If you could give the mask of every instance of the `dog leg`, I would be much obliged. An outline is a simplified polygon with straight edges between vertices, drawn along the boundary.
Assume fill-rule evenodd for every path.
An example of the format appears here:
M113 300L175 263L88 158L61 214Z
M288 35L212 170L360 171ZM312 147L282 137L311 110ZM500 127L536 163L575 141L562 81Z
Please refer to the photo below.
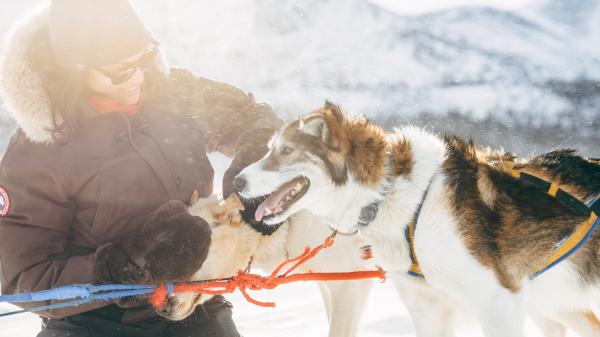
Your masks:
M566 337L566 327L562 324L557 321L547 317L532 316L533 321L534 321L542 333L544 337Z
M317 284L321 293L327 316L329 324L330 322L331 324L331 295L328 287L326 282L317 282Z
M476 304L475 308L481 323L485 337L524 337L524 324L526 315L525 306L525 296L522 292L514 293L504 288L500 288L495 291L489 292L489 296L484 296L487 294L481 294L483 298L476 299Z
M362 280L358 281L327 282L324 286L328 288L329 297L331 306L330 325L329 337L355 337L356 333L372 284L372 280Z
M397 291L405 304L411 316L416 332L416 337L454 337L454 311L452 307L448 305L448 301L444 300L438 292L430 286L420 281L407 280L407 275L400 275L392 278Z
M591 311L570 311L572 312L567 312L555 318L560 321L575 332L580 336L585 337L600 337L600 321L596 315Z

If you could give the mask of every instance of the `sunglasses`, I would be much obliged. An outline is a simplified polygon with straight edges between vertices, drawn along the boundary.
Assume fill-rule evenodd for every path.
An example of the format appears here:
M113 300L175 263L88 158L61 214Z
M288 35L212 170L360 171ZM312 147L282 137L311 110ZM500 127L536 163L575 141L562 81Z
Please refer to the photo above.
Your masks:
M159 52L158 43L154 42L152 49L147 52L140 57L137 61L129 63L122 63L124 69L117 72L113 72L100 68L95 69L102 74L110 79L113 85L120 85L128 80L136 73L138 69L143 72L147 70L154 62Z

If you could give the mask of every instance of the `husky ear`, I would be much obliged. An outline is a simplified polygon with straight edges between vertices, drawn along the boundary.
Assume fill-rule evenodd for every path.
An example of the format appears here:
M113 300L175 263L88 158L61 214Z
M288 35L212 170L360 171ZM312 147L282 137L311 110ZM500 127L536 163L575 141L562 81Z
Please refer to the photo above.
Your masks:
M236 193L232 193L226 198L225 203L226 207L233 210L238 211L243 211L245 208L243 204Z
M326 100L325 106L307 117L300 119L299 130L304 133L317 137L325 144L329 147L335 150L339 150L342 133L343 125L346 119L345 115L338 106Z
M329 129L324 115L318 114L316 115L312 115L304 119L301 119L301 122L299 128L302 132L316 137L321 139L325 143L329 138Z
M326 99L324 110L334 117L337 123L341 124L345 121L346 117L344 113L339 106L334 104Z
M224 201L224 214L223 214L226 218L230 226L235 227L239 226L242 220L240 211L243 211L245 208L243 204L236 193L231 193Z

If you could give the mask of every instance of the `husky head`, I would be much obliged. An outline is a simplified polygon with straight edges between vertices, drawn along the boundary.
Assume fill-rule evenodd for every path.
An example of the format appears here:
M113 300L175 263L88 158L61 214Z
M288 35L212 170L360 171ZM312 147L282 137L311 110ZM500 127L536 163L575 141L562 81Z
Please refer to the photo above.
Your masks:
M360 187L374 188L385 174L385 165L374 165L366 169L360 162L385 162L385 149L386 143L383 131L363 120L348 118L336 105L326 102L324 107L294 121L287 126L271 140L269 152L259 161L245 168L234 180L234 187L241 197L258 205L255 214L256 220L272 225L282 222L298 211L306 209L314 214L331 218L331 203L337 196L353 194L349 189Z
M246 268L259 243L260 234L243 222L240 212L244 208L236 194L232 194L225 200L220 200L217 196L213 196L195 201L189 210L191 214L202 217L210 224L212 231L211 242L208 255L200 270L193 275L192 280L206 280L234 276L238 271ZM165 306L157 310L158 314L170 320L181 320L192 314L197 306L209 300L212 296L190 292L188 293L179 293L170 295Z

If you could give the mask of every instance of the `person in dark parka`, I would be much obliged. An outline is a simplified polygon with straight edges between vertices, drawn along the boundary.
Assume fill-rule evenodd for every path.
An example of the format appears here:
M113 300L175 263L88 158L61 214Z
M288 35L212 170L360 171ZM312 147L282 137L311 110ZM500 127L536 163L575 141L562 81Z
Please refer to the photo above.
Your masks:
M129 3L124 0L54 0L49 7L40 8L14 27L6 45L0 71L0 93L18 126L0 162L0 281L3 294L38 291L76 283L157 283L169 280L186 280L203 264L210 242L210 228L204 220L187 213L186 203L195 192L201 197L212 194L213 170L205 153L218 150L234 159L223 180L224 195L232 191L231 180L244 167L263 156L268 139L282 123L268 105L255 103L254 97L230 85L195 76L189 71L167 67L159 44L150 35ZM239 336L231 317L231 305L218 295L183 323L164 320L143 302L97 303L37 313L43 318L41 337L142 336Z

